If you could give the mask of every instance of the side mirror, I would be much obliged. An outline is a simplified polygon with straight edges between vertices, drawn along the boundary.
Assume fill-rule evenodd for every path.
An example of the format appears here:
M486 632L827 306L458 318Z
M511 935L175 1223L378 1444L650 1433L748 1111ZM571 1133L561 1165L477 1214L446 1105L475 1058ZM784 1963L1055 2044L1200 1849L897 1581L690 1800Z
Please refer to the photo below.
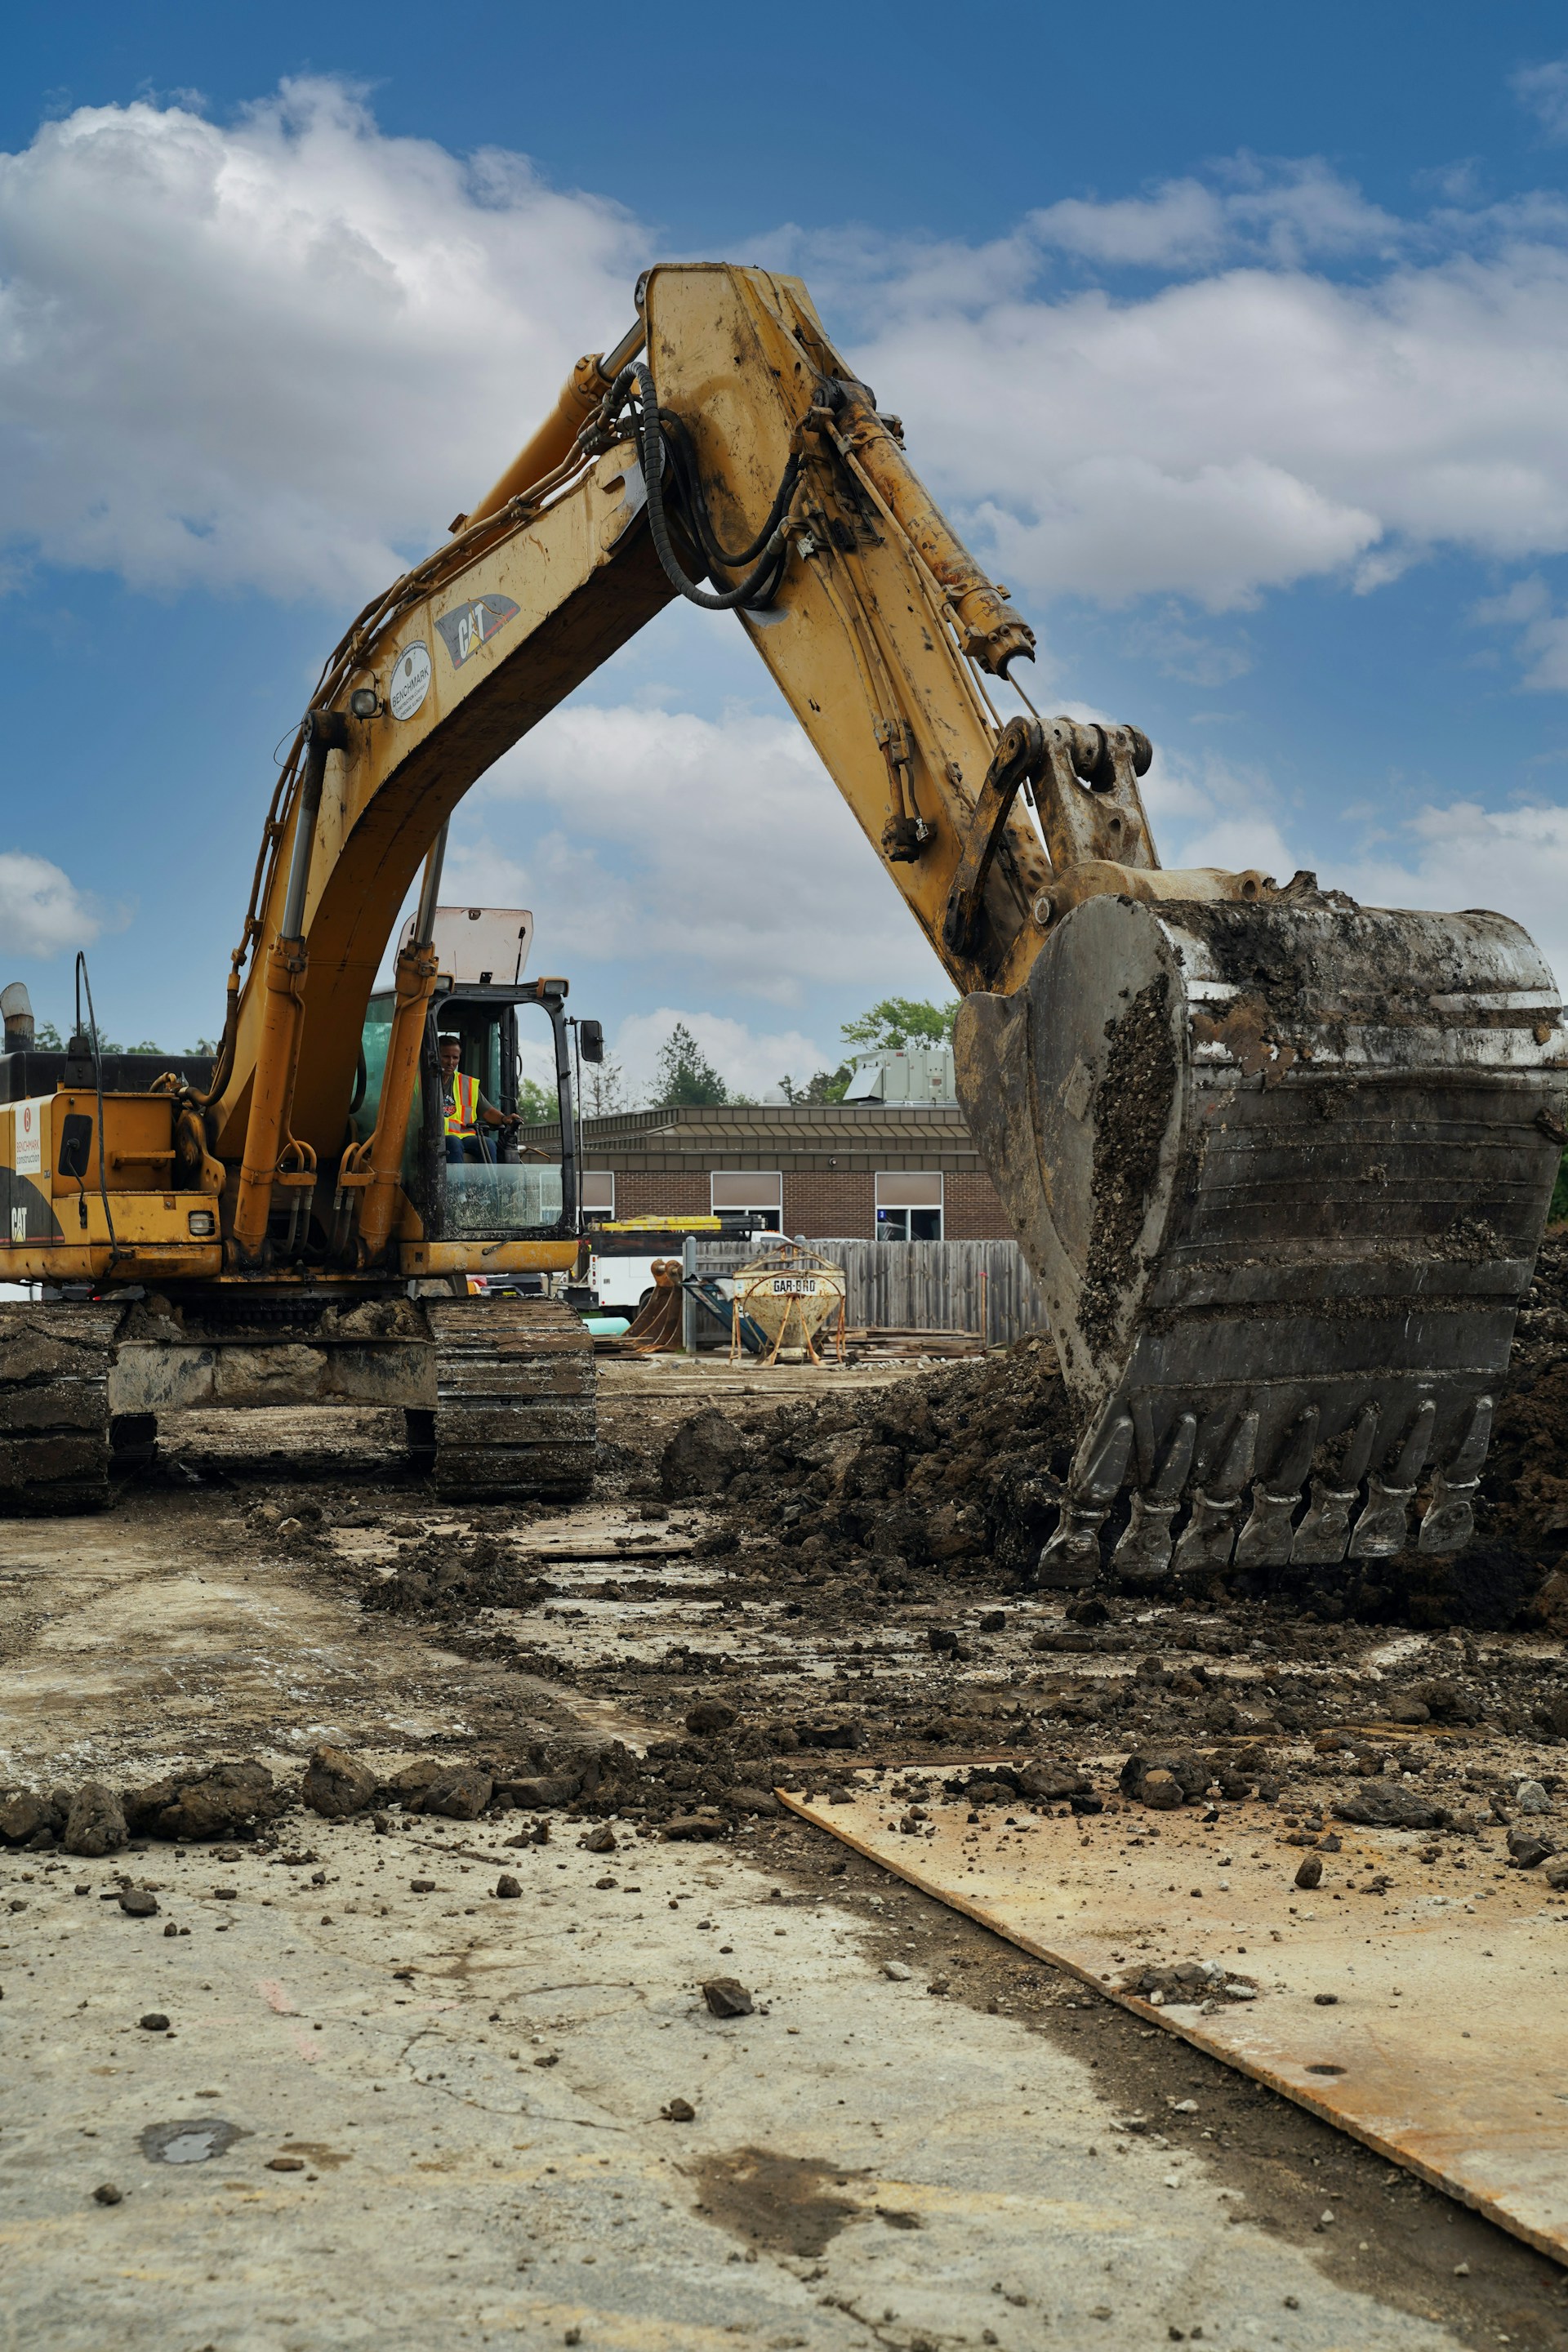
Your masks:
M62 1121L58 1150L58 1168L60 1175L81 1183L85 1181L91 1155L94 1122L91 1117L78 1113L68 1113Z
M604 1059L604 1034L602 1023L595 1019L582 1019L579 1024L579 1043L582 1060L593 1064L601 1064Z

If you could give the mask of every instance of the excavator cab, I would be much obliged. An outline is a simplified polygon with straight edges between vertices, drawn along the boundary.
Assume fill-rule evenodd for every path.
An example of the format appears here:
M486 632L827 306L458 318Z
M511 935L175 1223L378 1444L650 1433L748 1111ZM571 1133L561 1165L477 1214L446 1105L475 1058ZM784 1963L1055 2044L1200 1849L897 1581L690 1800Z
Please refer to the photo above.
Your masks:
M575 1238L581 1218L565 979L532 981L456 981L435 996L426 1024L402 1164L402 1184L432 1242L553 1242ZM447 1080L442 1070L442 1046L453 1039L458 1046L458 1074L477 1089L479 1102L515 1120L521 1045L542 1018L550 1024L560 1113L560 1158L520 1149L515 1129L481 1119L455 1151L447 1130ZM362 1078L352 1116L356 1141L367 1139L375 1126L395 1004L390 987L369 999L362 1044ZM544 1289L540 1276L528 1289Z

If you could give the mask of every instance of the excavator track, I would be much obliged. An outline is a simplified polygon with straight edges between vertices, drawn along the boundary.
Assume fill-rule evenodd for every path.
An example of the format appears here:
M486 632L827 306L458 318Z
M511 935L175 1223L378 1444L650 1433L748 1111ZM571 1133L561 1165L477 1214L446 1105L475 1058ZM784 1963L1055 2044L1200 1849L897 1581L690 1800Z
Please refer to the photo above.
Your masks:
M1380 1558L1464 1548L1519 1302L1531 1278L1561 1151L1568 1055L1552 975L1520 927L1495 914L1435 915L1337 905L1150 903L1106 896L1069 914L1016 995L972 997L958 1027L959 1084L967 1114L1040 1282L1083 1434L1039 1568L1041 1582L1073 1587L1109 1572L1130 1590L1205 1591L1222 1574L1258 1589L1303 1590L1348 1563L1374 1583Z
M569 1501L586 1496L594 1475L596 1447L595 1375L591 1338L578 1315L555 1300L468 1300L431 1303L426 1310L436 1348L436 1408L423 1433L433 1449L432 1477L438 1494L455 1502L532 1498Z
M111 1451L109 1381L114 1341L125 1311L120 1304L63 1304L0 1306L0 1509L8 1515L72 1516L102 1508L109 1500Z

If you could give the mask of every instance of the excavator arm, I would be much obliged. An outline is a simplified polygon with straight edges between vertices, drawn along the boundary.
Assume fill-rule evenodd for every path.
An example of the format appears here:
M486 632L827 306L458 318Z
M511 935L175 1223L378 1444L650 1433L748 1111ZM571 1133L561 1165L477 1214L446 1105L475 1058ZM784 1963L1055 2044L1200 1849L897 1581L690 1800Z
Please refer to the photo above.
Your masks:
M1522 931L1504 918L1365 910L1299 877L1161 869L1138 790L1151 749L1138 730L1039 717L1012 676L1033 636L942 519L905 458L901 431L831 343L800 282L756 269L680 265L654 269L639 289L640 323L613 354L580 362L549 422L443 548L365 611L328 665L276 803L205 1120L211 1152L227 1167L224 1244L236 1275L268 1266L279 1188L336 1204L331 1228L373 1269L416 1229L395 1181L434 961L421 921L398 963L398 1010L376 1135L351 1149L347 1114L363 1009L394 919L424 860L430 909L446 821L473 780L675 595L738 613L750 638L964 1000L955 1044L967 1118L1042 1288L1084 1434L1040 1573L1069 1585L1097 1573L1109 1541L1125 1582L1203 1589L1222 1570L1306 1581L1342 1562L1463 1543L1518 1299L1530 1276L1559 1154L1567 1059L1552 977Z

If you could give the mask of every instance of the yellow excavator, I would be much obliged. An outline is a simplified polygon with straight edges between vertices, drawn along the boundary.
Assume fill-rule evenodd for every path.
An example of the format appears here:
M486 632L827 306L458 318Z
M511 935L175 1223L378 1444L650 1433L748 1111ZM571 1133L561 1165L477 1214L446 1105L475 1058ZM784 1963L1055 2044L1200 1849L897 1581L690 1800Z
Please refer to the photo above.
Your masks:
M1046 1584L1079 1584L1108 1564L1132 1588L1463 1545L1519 1299L1531 1276L1561 1151L1568 1061L1553 978L1524 931L1503 916L1367 909L1299 876L1162 868L1139 793L1152 748L1137 729L1039 716L1018 678L1033 634L962 544L909 465L902 429L835 349L800 281L752 268L667 265L647 273L621 344L578 362L550 418L443 546L364 609L325 666L273 800L211 1076L168 1071L144 1090L105 1089L90 1023L48 1089L28 1090L37 1058L16 1054L0 1138L12 1221L0 1276L47 1286L43 1301L6 1307L0 1344L0 1483L14 1508L76 1508L102 1497L115 1444L143 1446L158 1411L204 1397L347 1397L402 1404L444 1490L458 1496L580 1492L592 1466L592 1361L563 1301L468 1298L471 1270L564 1274L577 1255L575 1213L511 1221L503 1192L458 1229L441 1165L421 1162L416 1108L438 974L430 933L447 821L471 782L675 596L736 614L960 992L956 1072L966 1117L1044 1295L1081 1437L1039 1569ZM396 958L373 1124L353 1110L376 967L423 864L420 909Z

